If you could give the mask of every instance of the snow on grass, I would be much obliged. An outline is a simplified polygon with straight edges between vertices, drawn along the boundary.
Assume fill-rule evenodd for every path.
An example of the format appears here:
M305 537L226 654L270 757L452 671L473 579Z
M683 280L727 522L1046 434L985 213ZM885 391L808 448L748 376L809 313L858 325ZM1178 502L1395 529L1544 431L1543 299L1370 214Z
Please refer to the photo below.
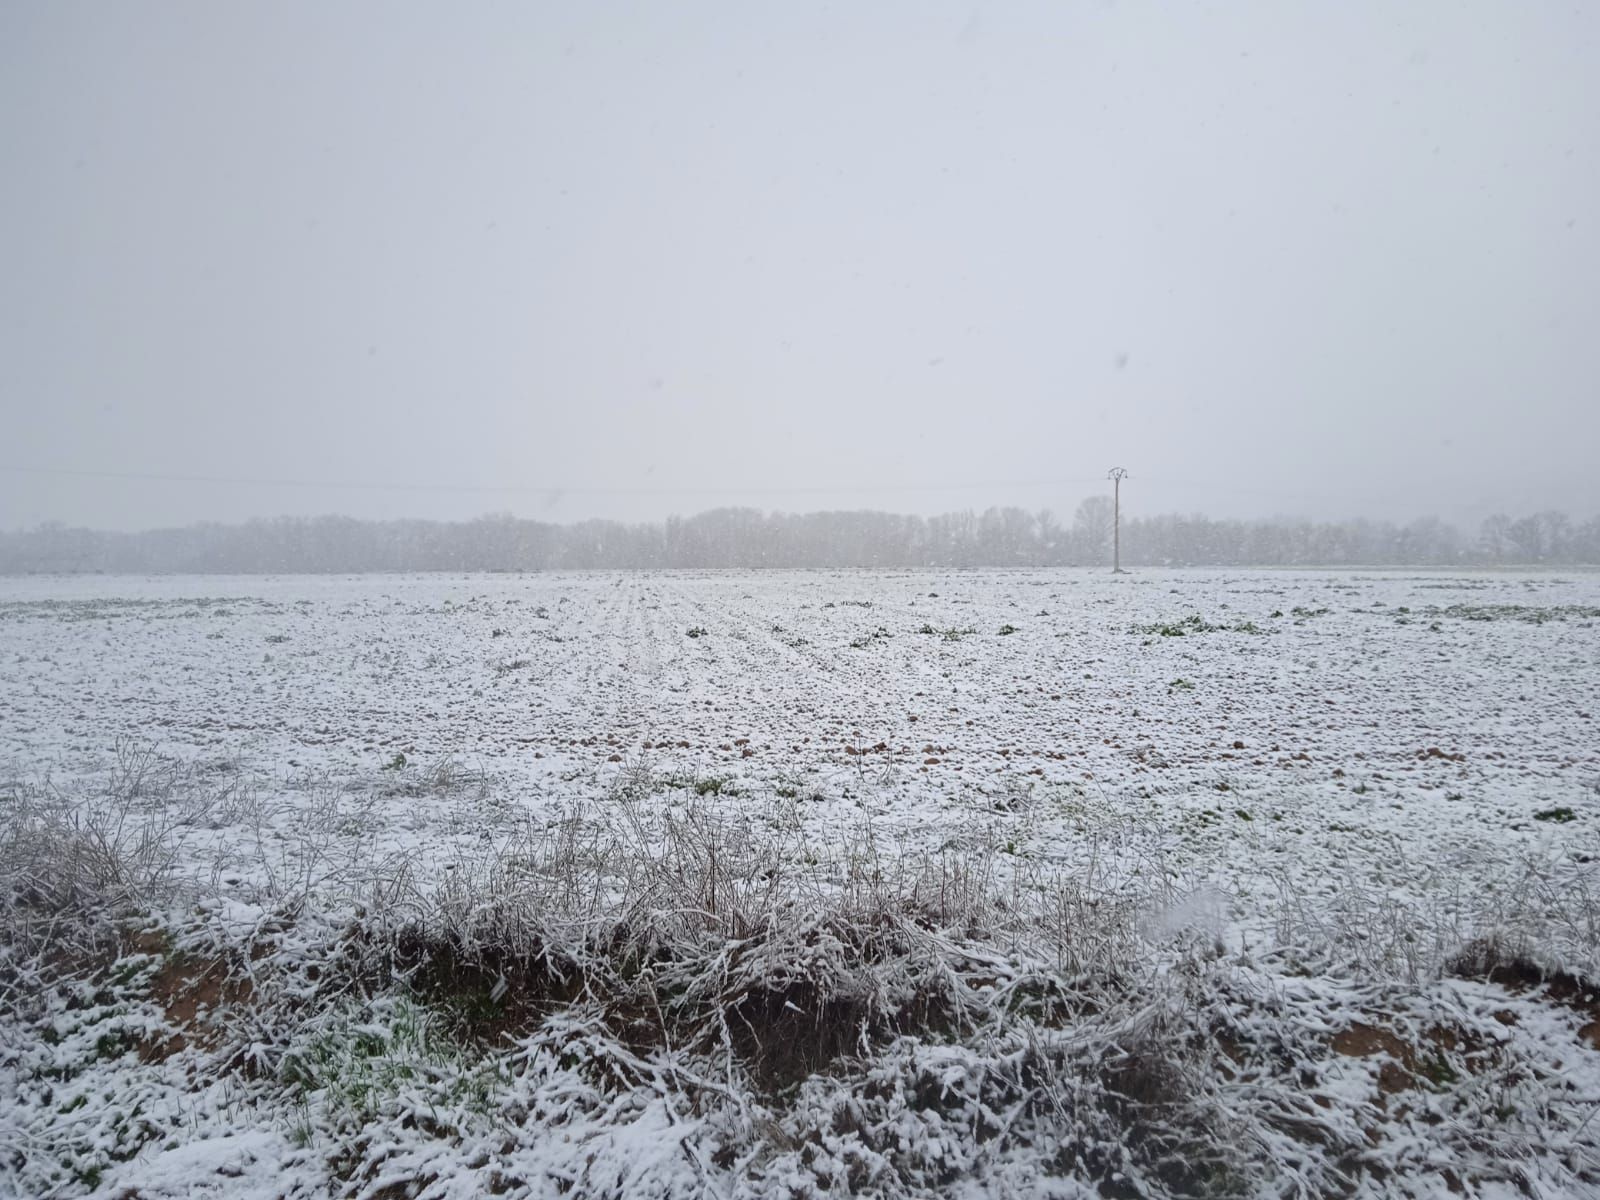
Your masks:
M782 572L487 577L9 580L0 585L0 817L8 934L1 952L0 1187L36 1195L647 1195L970 1194L1109 1195L1576 1192L1600 1181L1598 831L1599 577L1193 572L1113 578L1069 572Z

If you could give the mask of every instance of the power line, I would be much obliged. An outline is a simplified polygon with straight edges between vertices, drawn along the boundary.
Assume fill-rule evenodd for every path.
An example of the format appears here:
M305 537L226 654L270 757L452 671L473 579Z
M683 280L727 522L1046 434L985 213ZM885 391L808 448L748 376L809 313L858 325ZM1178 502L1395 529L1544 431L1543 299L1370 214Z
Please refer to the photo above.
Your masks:
M718 487L682 486L570 486L559 484L467 484L448 482L341 480L301 478L247 477L63 467L0 463L0 472L48 476L198 484L235 487L267 487L382 492L411 492L449 494L521 494L559 498L563 496L728 496L931 493L957 491L1034 489L1045 490L1106 483L1107 475L1016 480L990 480L903 484ZM1229 481L1210 481L1145 475L1140 477L1145 484L1301 501L1312 499L1313 493L1238 486Z
M1056 488L1064 485L1100 482L1093 478L1071 479L948 482L899 485L769 487L606 487L522 484L518 485L265 478L68 468L0 463L1 472L54 476L223 485L337 489L342 490L437 492L452 493L513 493L553 495L716 495L935 492L941 491L1020 488Z

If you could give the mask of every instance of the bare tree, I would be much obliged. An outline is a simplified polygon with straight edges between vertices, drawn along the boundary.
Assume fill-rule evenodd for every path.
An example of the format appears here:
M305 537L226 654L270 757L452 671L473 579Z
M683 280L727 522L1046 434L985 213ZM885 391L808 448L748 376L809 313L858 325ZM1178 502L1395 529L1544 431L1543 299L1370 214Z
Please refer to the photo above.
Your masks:
M1085 498L1078 506L1073 519L1073 537L1075 552L1083 563L1103 561L1103 555L1111 538L1113 521L1113 503L1110 497L1099 495Z

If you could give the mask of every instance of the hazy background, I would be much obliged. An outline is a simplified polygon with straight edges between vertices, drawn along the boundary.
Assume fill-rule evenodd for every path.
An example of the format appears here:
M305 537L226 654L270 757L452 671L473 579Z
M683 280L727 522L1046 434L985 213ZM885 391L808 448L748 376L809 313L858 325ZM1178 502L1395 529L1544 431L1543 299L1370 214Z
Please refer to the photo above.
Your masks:
M758 4L68 4L11 2L0 10L0 528L56 519L113 529L305 512L455 518L501 509L550 521L652 518L729 503L795 510L855 506L922 512L1011 503L1069 512L1113 463L1129 467L1131 509L1477 520L1492 511L1600 510L1600 232L1600 9L1584 4Z

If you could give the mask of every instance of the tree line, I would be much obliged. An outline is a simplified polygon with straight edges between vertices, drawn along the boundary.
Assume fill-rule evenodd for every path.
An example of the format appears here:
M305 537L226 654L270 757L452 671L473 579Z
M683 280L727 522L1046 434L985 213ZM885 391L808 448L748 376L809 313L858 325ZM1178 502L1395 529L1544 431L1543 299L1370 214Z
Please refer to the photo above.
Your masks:
M1008 507L924 517L873 511L831 511L794 514L728 507L652 523L601 521L555 524L497 514L459 522L285 517L138 532L104 532L53 524L0 534L0 573L61 572L154 573L292 573L620 569L638 568L973 567L1100 566L1110 559L1112 499L1095 495L1081 502L1069 523L1051 513ZM1432 517L1401 524L1387 521L1237 520L1170 514L1122 520L1122 560L1128 566L1279 566L1600 564L1600 516L1581 522L1547 510L1517 518L1493 515L1472 534Z

